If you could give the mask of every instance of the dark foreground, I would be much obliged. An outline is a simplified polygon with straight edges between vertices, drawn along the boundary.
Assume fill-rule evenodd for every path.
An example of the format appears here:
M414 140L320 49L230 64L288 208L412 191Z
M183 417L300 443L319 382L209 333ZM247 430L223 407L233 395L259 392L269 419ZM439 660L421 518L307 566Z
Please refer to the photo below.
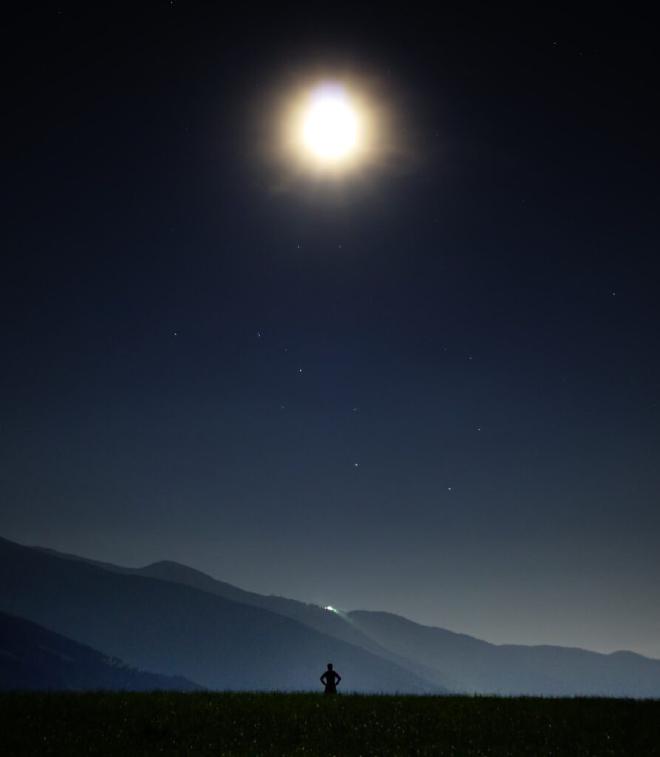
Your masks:
M338 696L330 699L316 694L181 693L158 693L28 694L0 694L0 755L252 755L364 755L451 755L459 757L506 755L557 756L660 755L660 701L470 697Z

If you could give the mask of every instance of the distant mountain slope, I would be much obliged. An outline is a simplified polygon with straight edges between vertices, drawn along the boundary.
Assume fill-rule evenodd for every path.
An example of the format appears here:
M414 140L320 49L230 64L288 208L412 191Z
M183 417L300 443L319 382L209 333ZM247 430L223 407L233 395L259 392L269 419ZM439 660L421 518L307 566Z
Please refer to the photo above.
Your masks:
M183 691L196 690L201 688L181 677L168 677L130 668L116 659L112 659L89 647L78 643L22 618L0 613L0 690L97 690L101 689L143 691L162 689Z
M494 645L469 636L418 624L393 614L381 612L353 611L347 616L358 628L395 653L435 670L448 686L458 691L483 693L545 695L597 695L627 697L660 697L660 660L654 660L629 652L619 652L607 655L574 648L549 646Z
M200 571L178 563L169 561L161 561L131 571L136 574L168 581L194 587L212 594L256 607L259 607L296 620L320 632L358 646L378 655L392 656L392 653L349 622L343 613L330 611L313 604L274 595L263 595L241 589L222 581L215 579Z
M162 561L136 570L139 574L199 587L206 591L270 609L355 644L394 661L437 685L456 691L480 693L560 695L590 694L617 696L660 696L660 662L631 653L604 655L580 649L551 646L494 645L470 636L432 627L426 627L392 614L361 611L333 613L316 606L277 596L265 596L242 590L189 567L174 562Z
M240 603L262 608L299 621L316 630L368 650L375 654L393 656L392 653L380 646L377 642L349 623L344 615L329 611L316 605L275 595L263 595L242 589L223 581L218 580L194 568L172 561L159 561L140 568L130 568L93 560L40 547L34 548L51 555L89 564L114 572L126 575L136 575L163 580L195 588Z
M344 690L420 692L442 690L409 671L360 648L318 632L284 616L183 585L162 580L119 573L79 560L67 559L0 539L0 610L31 619L73 639L125 660L128 664L167 675L180 675L213 689L315 689L326 661L333 661L342 673Z

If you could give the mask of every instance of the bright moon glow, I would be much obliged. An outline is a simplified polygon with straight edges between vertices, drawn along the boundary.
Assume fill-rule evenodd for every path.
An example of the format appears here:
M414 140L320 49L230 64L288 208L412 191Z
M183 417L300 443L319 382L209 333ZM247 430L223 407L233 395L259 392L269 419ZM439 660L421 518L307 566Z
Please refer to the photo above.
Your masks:
M303 117L303 141L306 148L319 160L325 163L335 163L347 158L357 146L359 130L359 120L358 115L345 90L340 85L322 85L312 92Z
M331 612L335 613L337 612L335 608L329 605L324 607L325 610Z
M311 177L322 182L354 178L373 168L383 167L392 154L392 134L391 111L387 97L378 94L377 88L363 77L346 75L339 78L311 77L292 88L282 101L279 119L279 137L271 154L293 178Z

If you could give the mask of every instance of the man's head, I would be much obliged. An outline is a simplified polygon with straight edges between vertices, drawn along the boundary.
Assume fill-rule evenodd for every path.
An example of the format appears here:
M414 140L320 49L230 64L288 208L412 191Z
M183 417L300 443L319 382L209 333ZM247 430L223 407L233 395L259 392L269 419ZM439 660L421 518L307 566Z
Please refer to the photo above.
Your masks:
M329 670L333 670L333 665L332 663L328 663L327 665L327 669Z

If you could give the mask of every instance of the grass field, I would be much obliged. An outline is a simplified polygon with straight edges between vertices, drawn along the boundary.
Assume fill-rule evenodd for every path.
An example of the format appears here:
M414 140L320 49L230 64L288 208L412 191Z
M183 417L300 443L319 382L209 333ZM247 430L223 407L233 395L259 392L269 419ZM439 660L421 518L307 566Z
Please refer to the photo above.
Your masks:
M516 755L567 757L622 755L641 757L660 754L660 701L470 697L428 697L340 695L331 699L313 694L183 693L0 694L0 755L56 755L338 755L450 755L457 757Z

